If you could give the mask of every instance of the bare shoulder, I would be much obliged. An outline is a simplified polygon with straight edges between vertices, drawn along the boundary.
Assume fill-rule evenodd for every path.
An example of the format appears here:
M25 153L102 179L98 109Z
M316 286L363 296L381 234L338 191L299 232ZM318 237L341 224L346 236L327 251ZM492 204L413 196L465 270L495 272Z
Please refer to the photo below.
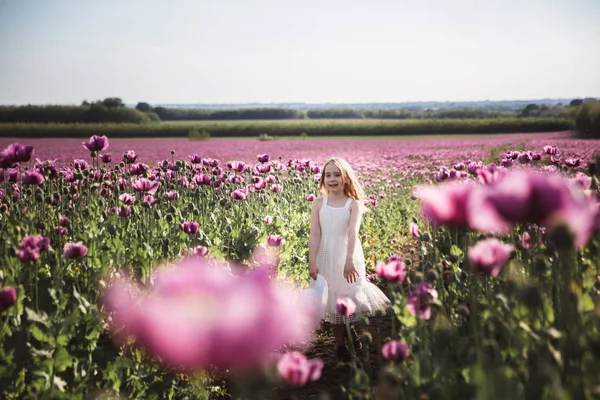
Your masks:
M349 207L351 211L360 211L362 210L360 206L361 206L359 200L353 199L352 200Z
M323 197L318 197L314 199L312 203L312 208L314 209L316 208L320 208L323 203Z

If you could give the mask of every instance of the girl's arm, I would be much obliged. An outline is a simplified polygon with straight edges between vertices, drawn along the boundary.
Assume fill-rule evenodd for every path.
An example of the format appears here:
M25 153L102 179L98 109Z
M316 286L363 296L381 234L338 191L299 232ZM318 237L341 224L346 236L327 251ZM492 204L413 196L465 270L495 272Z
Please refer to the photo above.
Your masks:
M350 211L350 217L348 229L348 244L346 261L350 261L353 260L353 257L356 246L356 242L358 239L358 232L360 223L360 219L362 211L358 201L353 199L349 207Z
M317 255L320 243L321 237L321 230L319 218L319 211L321 207L322 201L322 197L319 197L312 202L311 219L310 231L309 244L309 273L311 277L316 280L318 272L318 268L316 262Z

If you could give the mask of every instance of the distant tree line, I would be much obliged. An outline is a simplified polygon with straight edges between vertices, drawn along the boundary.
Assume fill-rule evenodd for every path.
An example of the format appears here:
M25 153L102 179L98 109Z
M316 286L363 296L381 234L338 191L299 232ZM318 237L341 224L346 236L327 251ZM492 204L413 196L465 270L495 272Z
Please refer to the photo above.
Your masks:
M0 123L146 123L160 121L159 117L153 112L142 112L136 109L126 107L119 98L108 98L103 100L90 103L85 101L79 106L54 105L40 106L35 105L17 106L0 106Z
M278 120L301 119L467 119L483 119L517 117L534 117L567 118L573 120L582 106L594 101L593 99L576 99L565 105L528 104L520 110L511 111L495 110L483 108L449 108L416 110L412 109L388 109L326 108L307 110L275 107L224 109L196 109L155 107L145 102L138 102L135 108L127 107L119 97L112 97L90 103L85 101L79 106L50 105L46 106L0 106L0 123L146 123L162 121L212 121L235 120Z
M600 101L591 101L580 104L574 116L576 129L583 138L600 138Z

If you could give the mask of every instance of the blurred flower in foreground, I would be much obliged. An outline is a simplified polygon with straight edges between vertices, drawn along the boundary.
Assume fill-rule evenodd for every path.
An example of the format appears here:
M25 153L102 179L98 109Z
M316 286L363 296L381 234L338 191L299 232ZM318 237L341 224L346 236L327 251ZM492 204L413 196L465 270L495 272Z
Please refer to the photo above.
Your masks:
M343 316L348 317L356 311L356 305L354 301L350 298L346 297L347 298L338 298L336 304L336 309L339 314Z
M381 262L377 262L375 269L376 273L383 279L391 283L401 283L404 279L406 277L407 273L404 262L400 260L393 260L387 263Z
M12 287L6 287L0 290L0 313L13 306L16 302L16 290Z
M320 378L323 366L323 361L320 359L308 359L301 353L296 351L292 351L281 356L277 364L277 369L280 376L293 386L303 386L309 381L315 381Z
M383 356L386 360L403 362L408 358L409 352L408 346L404 343L399 341L393 340L384 344L381 351Z
M410 313L418 318L428 320L431 316L431 302L439 297L436 290L431 287L428 283L421 283L409 296L407 302L407 308Z
M512 245L503 243L503 242L495 238L490 238L481 241L469 248L468 253L469 261L474 272L479 272L496 277L502 268L510 258L512 252L516 249Z
M219 265L204 258L186 257L174 268L163 268L158 271L153 286L146 291L141 291L133 298L134 284L128 280L115 281L110 285L104 297L104 306L111 315L113 334L117 340L125 340L128 335L134 336L137 344L170 366L185 371L199 370L212 365L218 368L251 368L267 360L274 350L287 343L303 341L309 337L310 331L305 324L312 316L307 306L298 302L292 289L268 279L268 268L255 268L244 274L232 274L225 265Z

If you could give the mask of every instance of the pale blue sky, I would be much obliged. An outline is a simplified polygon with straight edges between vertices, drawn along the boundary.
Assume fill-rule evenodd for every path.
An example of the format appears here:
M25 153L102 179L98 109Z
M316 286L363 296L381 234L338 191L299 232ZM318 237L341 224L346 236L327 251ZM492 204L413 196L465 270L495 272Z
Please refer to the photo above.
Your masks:
M600 0L413 0L314 0L298 1L276 0L159 0L0 0L0 104L24 104L73 103L116 96L128 103L143 101L155 103L325 102L395 102L399 101L564 98L600 95Z

